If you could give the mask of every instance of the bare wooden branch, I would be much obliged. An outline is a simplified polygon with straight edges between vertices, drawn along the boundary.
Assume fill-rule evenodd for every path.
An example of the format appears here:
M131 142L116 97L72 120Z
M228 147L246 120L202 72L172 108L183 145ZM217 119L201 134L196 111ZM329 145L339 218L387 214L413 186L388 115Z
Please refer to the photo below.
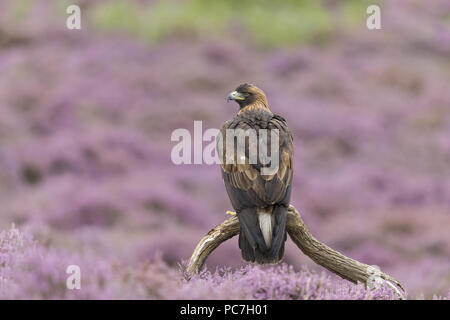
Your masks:
M288 212L287 227L287 231L290 237L300 250L318 264L341 277L354 283L361 282L367 284L375 278L373 277L379 277L396 285L403 290L404 290L400 283L396 279L372 266L368 265L347 257L324 244L314 238L305 225L298 211L291 205Z
M396 279L372 266L357 261L347 257L336 251L314 238L305 225L298 211L291 205L288 210L287 225L287 231L291 239L300 249L303 253L309 257L316 263L345 279L355 283L359 281L369 286L372 280L382 279L393 288L402 298L402 295L394 285L404 290L400 283ZM190 259L187 271L191 275L201 270L208 256L223 242L238 234L240 227L238 217L232 217L214 228L204 237L198 243Z
M214 250L223 242L233 237L239 233L240 225L238 218L235 216L231 218L226 220L216 227L208 232L208 234L200 240L193 252L191 256L187 270L188 274L192 275L196 272L202 269L207 258L211 253Z

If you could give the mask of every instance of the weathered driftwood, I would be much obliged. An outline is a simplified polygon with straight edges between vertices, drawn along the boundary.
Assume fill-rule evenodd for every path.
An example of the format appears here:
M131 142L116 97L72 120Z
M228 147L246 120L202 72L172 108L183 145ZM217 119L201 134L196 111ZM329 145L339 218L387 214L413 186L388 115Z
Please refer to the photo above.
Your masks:
M287 231L290 237L303 253L310 257L314 262L345 279L355 283L359 281L366 284L367 286L371 286L375 283L380 283L380 280L391 286L402 298L403 296L393 284L404 290L400 283L396 279L372 266L357 261L347 257L336 251L314 238L305 225L298 211L291 205L288 210L287 225ZM221 243L233 237L239 233L240 224L238 219L235 215L214 228L204 237L200 240L191 256L187 271L190 276L202 269L207 258Z

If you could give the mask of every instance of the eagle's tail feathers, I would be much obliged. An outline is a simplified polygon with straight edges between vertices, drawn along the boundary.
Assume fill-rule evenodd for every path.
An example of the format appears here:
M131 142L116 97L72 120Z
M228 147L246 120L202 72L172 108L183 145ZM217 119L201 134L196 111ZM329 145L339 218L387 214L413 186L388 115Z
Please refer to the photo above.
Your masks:
M286 225L288 208L283 205L276 205L273 210L274 220L272 243L269 252L269 256L273 257L279 261L283 256L284 252L284 248L285 242L287 238L286 231Z
M261 264L277 263L282 259L284 252L284 245L286 238L286 227L287 207L280 205L276 205L270 219L264 216L261 221L255 208L246 209L242 210L237 214L241 225L239 240L239 246L242 252L242 256L245 261L254 262ZM269 239L267 232L270 228L271 234ZM271 245L266 245L268 241ZM270 223L270 227L266 224Z
M264 239L259 226L257 215L256 208L248 208L241 210L238 214L238 218L240 222L241 226L241 231L245 231L245 237L250 244L253 249L258 250L262 252L266 251L267 249Z
M258 218L259 226L263 236L266 246L269 247L271 246L272 236L273 232L272 227L274 223L273 222L273 215L270 213L263 212L259 212L258 214Z
M254 262L255 260L254 248L251 245L247 239L245 235L246 234L242 227L242 225L240 229L239 240L239 247L241 250L242 256L245 261Z

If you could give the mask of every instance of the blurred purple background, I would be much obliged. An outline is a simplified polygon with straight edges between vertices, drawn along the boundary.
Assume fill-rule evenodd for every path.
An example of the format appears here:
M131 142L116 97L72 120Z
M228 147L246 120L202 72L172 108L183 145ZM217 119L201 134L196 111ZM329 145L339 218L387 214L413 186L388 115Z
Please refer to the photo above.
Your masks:
M450 4L445 1L391 1L381 6L382 30L366 29L366 1L290 1L271 9L245 0L237 13L234 9L240 2L172 1L78 1L82 11L82 30L67 30L65 10L70 1L0 1L0 230L9 229L12 223L35 238L40 245L66 256L95 257L96 264L140 265L158 256L175 268L181 259L188 259L199 238L227 217L225 211L231 209L217 165L174 165L170 160L172 130L179 128L193 129L194 120L203 120L203 129L217 128L236 113L237 105L225 102L226 95L242 82L254 83L266 92L272 111L286 118L294 136L295 156L292 201L315 237L347 256L381 268L402 282L411 296L447 295L450 285ZM219 247L207 260L208 267L243 265L236 237ZM299 271L302 265L322 271L288 239L285 261ZM31 289L36 297L53 297L39 294L43 289Z

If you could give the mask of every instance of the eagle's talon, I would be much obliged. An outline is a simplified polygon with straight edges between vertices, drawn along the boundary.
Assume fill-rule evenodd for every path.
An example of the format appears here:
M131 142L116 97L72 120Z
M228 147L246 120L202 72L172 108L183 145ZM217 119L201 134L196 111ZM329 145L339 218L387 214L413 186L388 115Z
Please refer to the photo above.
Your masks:
M227 215L236 216L236 212L232 211L226 211L226 213Z

